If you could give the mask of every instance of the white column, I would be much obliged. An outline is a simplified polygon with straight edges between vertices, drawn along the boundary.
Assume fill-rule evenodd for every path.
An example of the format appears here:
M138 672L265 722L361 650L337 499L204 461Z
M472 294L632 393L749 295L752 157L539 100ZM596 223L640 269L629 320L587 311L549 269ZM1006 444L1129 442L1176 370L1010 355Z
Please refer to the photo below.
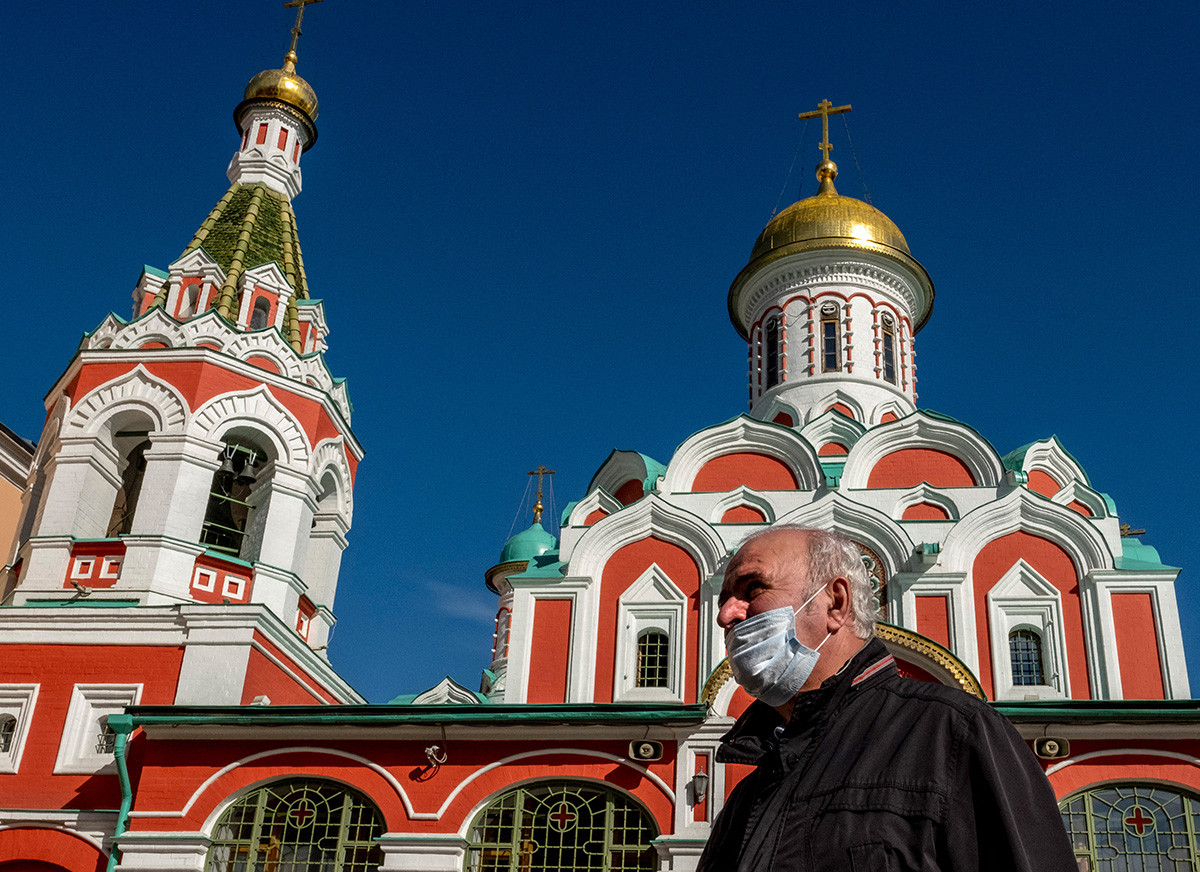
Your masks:
M400 869L406 872L459 872L463 867L465 852L468 842L461 837L450 835L436 835L389 833L378 838L383 854L383 862L379 867L380 872L395 872Z
M204 833L188 832L139 832L122 834L117 840L120 851L120 861L116 868L117 872L203 872L208 851L211 841Z
M339 513L320 513L315 516L309 539L304 571L302 577L308 588L308 594L315 604L333 608L342 554L347 545L346 534L348 528Z
M146 466L131 533L143 535L163 535L189 541L198 541L208 503L214 472L219 468L221 443L187 434L172 435L151 435L151 447L145 452Z
M102 538L105 534L120 483L117 454L100 437L63 437L58 451L46 464L47 484L38 518L33 535L70 535L79 538Z
M307 474L273 463L259 474L269 480L251 495L252 512L247 531L249 546L244 552L244 559L265 563L277 568L297 574L303 572L316 502L312 484Z

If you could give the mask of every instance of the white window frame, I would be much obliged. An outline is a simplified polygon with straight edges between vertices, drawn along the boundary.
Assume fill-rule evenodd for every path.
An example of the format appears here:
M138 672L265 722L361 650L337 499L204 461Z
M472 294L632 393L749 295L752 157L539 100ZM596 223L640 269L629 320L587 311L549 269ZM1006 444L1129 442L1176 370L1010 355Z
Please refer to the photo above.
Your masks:
M685 666L686 596L657 564L651 564L643 574L627 588L618 600L616 644L616 666L613 691L614 702L682 702L683 683ZM666 634L668 641L668 674L666 687L636 687L638 638L649 629Z
M125 707L139 704L143 684L76 684L73 689L53 774L88 774L100 772L115 772L115 760L112 754L96 752L96 746L102 725L109 715L121 713Z
M1070 699L1070 678L1063 621L1062 594L1024 560L1018 560L987 593L987 598L995 700L1054 699ZM1021 629L1034 630L1042 640L1042 668L1047 684L1014 686L1009 645L1009 633Z
M2 684L0 688L0 716L12 716L15 720L15 727L10 746L7 752L0 752L0 773L16 773L19 768L39 690L39 684Z

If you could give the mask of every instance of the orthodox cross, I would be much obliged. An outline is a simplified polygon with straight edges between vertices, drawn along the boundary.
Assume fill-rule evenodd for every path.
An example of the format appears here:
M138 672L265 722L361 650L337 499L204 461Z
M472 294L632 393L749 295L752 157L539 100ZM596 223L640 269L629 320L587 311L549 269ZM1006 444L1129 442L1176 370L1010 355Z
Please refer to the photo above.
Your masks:
M535 504L533 508L535 523L540 523L544 507L541 500L543 493L543 476L555 474L555 470L547 470L543 464L539 464L538 468L527 473L529 475L538 475L538 485Z
M1119 530L1121 537L1127 537L1131 536L1142 535L1146 533L1146 529L1133 529L1128 523L1120 524Z
M284 3L284 8L298 7L297 15L295 23L291 30L292 36L291 45L289 51L294 53L296 49L298 40L301 34L301 25L305 7L310 4L314 3L323 2L323 0L290 0Z
M797 116L801 120L811 119L820 116L822 120L822 128L823 138L819 146L825 160L829 160L829 153L832 147L828 139L828 115L845 113L851 111L851 105L847 104L843 106L834 107L828 99L824 99L818 105L818 109L814 111L801 113Z

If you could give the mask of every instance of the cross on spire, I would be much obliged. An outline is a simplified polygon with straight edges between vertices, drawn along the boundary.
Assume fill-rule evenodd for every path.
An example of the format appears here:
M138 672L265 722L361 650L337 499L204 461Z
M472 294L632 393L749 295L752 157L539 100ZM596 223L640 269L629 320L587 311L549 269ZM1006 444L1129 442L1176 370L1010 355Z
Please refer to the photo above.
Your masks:
M290 0L284 3L285 8L297 7L298 9L295 24L291 30L292 38L289 53L295 53L297 45L298 39L301 35L301 25L304 12L306 6L313 3L323 2L323 0Z
M535 523L540 523L544 507L542 503L543 487L543 477L546 475L553 475L556 471L547 469L543 464L539 464L538 468L527 473L529 475L538 475L538 484L535 504L533 508Z
M825 161L829 160L829 152L833 148L828 138L828 117L832 114L841 114L851 111L851 105L847 104L843 106L834 107L828 99L824 99L818 105L818 110L801 113L797 116L801 120L811 119L819 116L822 120L822 141L819 146Z

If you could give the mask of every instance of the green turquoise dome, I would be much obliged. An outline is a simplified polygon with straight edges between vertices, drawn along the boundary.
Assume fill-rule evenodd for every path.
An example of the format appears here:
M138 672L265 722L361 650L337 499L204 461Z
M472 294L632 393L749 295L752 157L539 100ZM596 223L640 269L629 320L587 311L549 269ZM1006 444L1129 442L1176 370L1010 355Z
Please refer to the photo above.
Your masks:
M557 548L558 543L554 536L545 530L540 523L536 522L527 529L511 537L505 544L500 556L499 563L506 563L516 561L528 561Z

